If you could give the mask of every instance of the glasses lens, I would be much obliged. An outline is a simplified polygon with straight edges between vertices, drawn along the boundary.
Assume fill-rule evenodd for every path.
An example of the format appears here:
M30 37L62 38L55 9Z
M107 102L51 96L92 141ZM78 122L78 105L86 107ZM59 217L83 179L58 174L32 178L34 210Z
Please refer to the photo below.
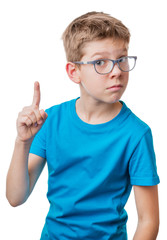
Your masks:
M98 73L102 74L106 74L110 72L113 67L113 62L111 60L105 59L103 60L97 60L95 64L95 68Z
M119 66L121 70L126 72L130 71L135 67L136 59L133 57L125 57L121 58L119 62Z

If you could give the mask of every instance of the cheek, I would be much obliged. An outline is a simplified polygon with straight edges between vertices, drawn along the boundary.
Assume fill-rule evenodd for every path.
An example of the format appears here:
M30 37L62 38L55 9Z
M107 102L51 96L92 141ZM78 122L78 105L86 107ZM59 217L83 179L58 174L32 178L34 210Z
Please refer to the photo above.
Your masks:
M95 81L93 78L89 78L89 80L87 81L82 81L81 83L85 90L90 91L88 92L100 93L101 91L104 87L101 82L96 79Z
M100 79L100 75L96 73L93 66L92 66L91 70L90 68L87 68L87 72L82 72L81 79L80 77L81 83L85 88L87 88L91 89L96 90L102 87L103 86L103 82L101 78Z
M127 85L129 80L129 72L123 74L120 82L122 81L122 82L125 87L125 89Z
M98 79L98 75L96 78L94 75L89 74L89 77L82 80L81 83L82 89L89 94L93 96L97 96L95 97L101 96L102 93L103 95L104 89L104 81L103 83L102 79Z
M129 77L129 72L126 72L124 78L126 83L128 83Z

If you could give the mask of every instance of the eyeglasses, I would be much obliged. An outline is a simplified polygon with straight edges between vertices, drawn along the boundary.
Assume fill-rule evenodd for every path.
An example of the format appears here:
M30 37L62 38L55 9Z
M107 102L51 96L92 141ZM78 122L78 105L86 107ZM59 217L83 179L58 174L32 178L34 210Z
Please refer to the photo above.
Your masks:
M72 63L79 64L93 64L96 72L99 74L104 75L110 73L114 67L115 64L117 64L120 70L124 72L128 72L134 69L134 68L136 64L137 57L135 56L125 56L127 57L122 57L116 60L108 59L101 59L92 61L84 62L76 61Z

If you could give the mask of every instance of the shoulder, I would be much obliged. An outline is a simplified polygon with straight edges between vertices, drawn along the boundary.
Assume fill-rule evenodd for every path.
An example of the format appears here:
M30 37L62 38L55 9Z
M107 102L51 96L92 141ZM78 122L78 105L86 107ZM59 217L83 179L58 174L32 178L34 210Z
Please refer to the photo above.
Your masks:
M130 112L129 113L126 123L127 128L129 132L133 135L137 137L138 135L138 138L142 138L147 132L151 132L150 126L134 113L128 108L124 102L126 108L128 109L126 110Z
M72 104L76 99L73 99L68 101L55 105L51 106L51 107L46 109L45 111L46 111L48 115L48 119L55 118L53 117L58 117L59 114L63 113L69 109Z
M149 125L140 118L135 114L131 111L130 117L130 121L132 125L133 126L137 129L136 130L142 131L146 131L150 129Z

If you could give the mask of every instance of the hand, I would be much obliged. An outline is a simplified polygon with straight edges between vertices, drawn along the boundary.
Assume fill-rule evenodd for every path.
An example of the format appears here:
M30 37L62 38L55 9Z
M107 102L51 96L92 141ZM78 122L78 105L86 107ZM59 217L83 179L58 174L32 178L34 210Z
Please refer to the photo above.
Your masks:
M47 114L44 110L39 110L40 98L40 86L38 82L35 82L34 85L34 93L32 105L23 108L23 110L19 113L17 121L17 132L18 134L17 139L18 139L24 142L28 142L32 140L35 135L40 129L45 121L48 115Z

